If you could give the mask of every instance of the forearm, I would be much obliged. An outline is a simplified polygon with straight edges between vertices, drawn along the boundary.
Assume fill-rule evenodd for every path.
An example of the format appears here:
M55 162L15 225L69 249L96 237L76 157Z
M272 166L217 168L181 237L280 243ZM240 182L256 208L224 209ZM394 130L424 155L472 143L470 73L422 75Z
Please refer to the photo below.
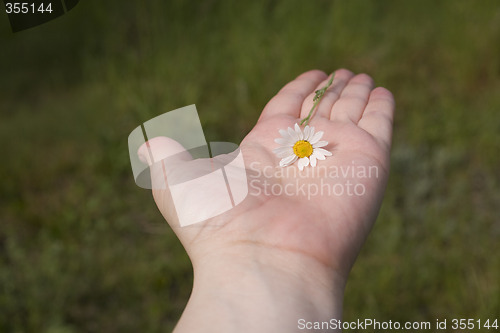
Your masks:
M195 277L193 291L187 306L176 328L175 333L220 332L299 332L298 325L299 318L308 321L328 321L333 318L340 319L342 311L342 303L344 284L332 270L309 258L294 254L287 254L281 257L278 253L274 258L261 259L257 256L238 258L232 255L224 260L218 256L208 256L200 266L195 268Z

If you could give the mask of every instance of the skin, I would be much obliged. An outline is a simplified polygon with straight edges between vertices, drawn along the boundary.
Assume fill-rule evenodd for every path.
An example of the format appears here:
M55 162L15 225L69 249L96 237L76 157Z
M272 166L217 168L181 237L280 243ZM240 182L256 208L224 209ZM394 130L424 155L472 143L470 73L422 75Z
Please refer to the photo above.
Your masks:
M267 104L255 126L242 142L240 146L250 178L255 180L246 199L234 209L194 226L179 227L169 189L153 189L154 199L159 209L176 233L192 261L194 273L193 292L174 332L298 332L298 319L310 322L341 319L343 294L349 272L378 214L387 181L394 109L394 99L389 91L381 87L375 88L373 80L366 74L355 75L346 69L336 70L332 86L327 90L309 125L325 133L322 139L330 143L324 148L334 154L317 164L323 168L371 167L377 170L377 177L358 177L352 174L336 178L325 175L311 175L311 165L299 173L296 163L282 170L278 167L279 159L271 150L279 146L273 140L280 137L278 130L293 126L308 114L313 104L314 91L326 85L328 78L325 73L315 70L304 73L286 85ZM290 195L277 195L264 191L264 182L281 186L299 184L361 184L365 190L362 195L313 195L308 198L302 194ZM155 156L167 156L184 151L181 145L167 138L155 138L149 142L149 153ZM197 166L187 153L181 154L174 166L181 166L184 171ZM162 169L151 165L154 183ZM146 160L144 148L140 148L139 155Z

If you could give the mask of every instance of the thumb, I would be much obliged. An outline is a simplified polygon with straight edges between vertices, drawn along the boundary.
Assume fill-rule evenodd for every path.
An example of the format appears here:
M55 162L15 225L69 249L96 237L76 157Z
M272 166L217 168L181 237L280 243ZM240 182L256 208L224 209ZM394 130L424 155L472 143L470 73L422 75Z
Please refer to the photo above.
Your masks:
M156 137L144 143L138 150L138 156L141 161L150 166L151 180L152 189L168 189L167 177L171 183L174 177L172 175L173 171L182 171L182 166L187 162L192 160L192 156L179 142L167 137Z
M140 160L149 164L150 168L153 196L158 207L171 226L186 226L205 221L232 209L235 205L235 199L231 196L230 185L234 189L241 184L242 179L246 189L246 177L241 174L241 170L233 165L237 159L234 153L219 156L215 158L199 158L193 161L190 154L176 141L166 137L157 137L145 143L139 148L138 153ZM240 156L240 164L244 165ZM238 203L243 199L238 197Z
M187 163L192 160L192 156L179 142L167 137L156 137L149 140L140 146L137 152L140 161L149 165L151 180L151 187L154 197L159 209L169 223L175 225L179 224L175 207L169 186L175 183L175 173L181 173Z
M156 137L142 144L138 150L138 154L139 158L142 162L151 166L156 163L169 158L169 162L180 162L192 160L192 156L187 151L180 143L170 138L166 137Z

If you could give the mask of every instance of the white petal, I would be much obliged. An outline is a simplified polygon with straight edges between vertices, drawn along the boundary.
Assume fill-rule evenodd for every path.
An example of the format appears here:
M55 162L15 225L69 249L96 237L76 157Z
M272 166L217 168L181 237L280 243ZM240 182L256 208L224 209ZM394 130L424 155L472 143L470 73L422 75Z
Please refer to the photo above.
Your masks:
M291 139L292 138L278 138L274 140L277 143L283 146L287 146L292 147L296 141Z
M310 127L307 125L304 130L304 135L303 140L308 141L310 137Z
M319 141L323 135L325 133L322 131L318 131L320 132L315 133L309 141L309 142L313 145Z
M280 158L284 158L286 157L294 154L293 149L292 147L280 147L273 149L273 151L279 159Z
M298 124L296 122L295 127L295 131L298 137L298 140L303 140L303 134Z
M288 131L281 129L280 128L279 132L282 137L287 138L289 137L288 132Z
M297 156L296 155L292 155L282 159L279 164L281 167L285 167L293 163L297 160Z
M311 126L309 132L309 137L307 141L309 141L311 144L311 139L312 139L315 133L315 128Z
M290 137L295 142L299 140L300 140L298 135L296 131L295 131L291 128L289 126L288 130L288 133Z
M313 148L318 148L323 147L328 145L328 142L326 141L320 141L318 142L314 144L313 143Z
M315 152L319 153L317 154L322 154L324 156L332 156L332 153L322 148L315 148L314 151Z
M317 163L317 160L315 155L313 154L309 157L310 161L310 165L313 167L315 167Z
M309 165L309 158L305 157L298 159L298 166L299 170L303 170L303 168Z
M293 153L293 148L291 147L276 147L278 148L274 148L273 151L276 155L277 154L284 151L289 151Z
M315 150L311 156L312 158L313 156L318 160L324 160L326 159L324 155L320 153L319 153L316 151Z

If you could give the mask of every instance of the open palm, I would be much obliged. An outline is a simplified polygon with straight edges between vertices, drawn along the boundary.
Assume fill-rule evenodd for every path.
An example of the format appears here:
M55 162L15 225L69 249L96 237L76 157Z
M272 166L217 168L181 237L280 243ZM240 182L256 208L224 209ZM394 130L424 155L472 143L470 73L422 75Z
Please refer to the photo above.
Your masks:
M240 147L245 163L249 185L249 194L243 202L228 212L192 227L174 229L195 264L210 254L231 253L244 256L249 252L257 251L268 257L291 258L308 258L334 270L345 279L378 213L388 175L394 101L390 92L383 88L374 89L372 79L365 74L355 75L346 70L337 70L332 86L325 93L309 125L324 133L322 140L329 142L325 148L334 155L318 162L316 169L309 166L299 172L296 163L284 168L278 166L280 159L271 151L278 146L273 140L279 137L279 130L292 127L308 114L313 104L314 91L326 85L327 77L323 72L317 71L306 72L288 84L268 103L255 126L242 142ZM170 193L166 190L153 190L155 201L167 221L171 221L174 212ZM184 170L194 161L185 161ZM154 149L173 149L157 145Z

